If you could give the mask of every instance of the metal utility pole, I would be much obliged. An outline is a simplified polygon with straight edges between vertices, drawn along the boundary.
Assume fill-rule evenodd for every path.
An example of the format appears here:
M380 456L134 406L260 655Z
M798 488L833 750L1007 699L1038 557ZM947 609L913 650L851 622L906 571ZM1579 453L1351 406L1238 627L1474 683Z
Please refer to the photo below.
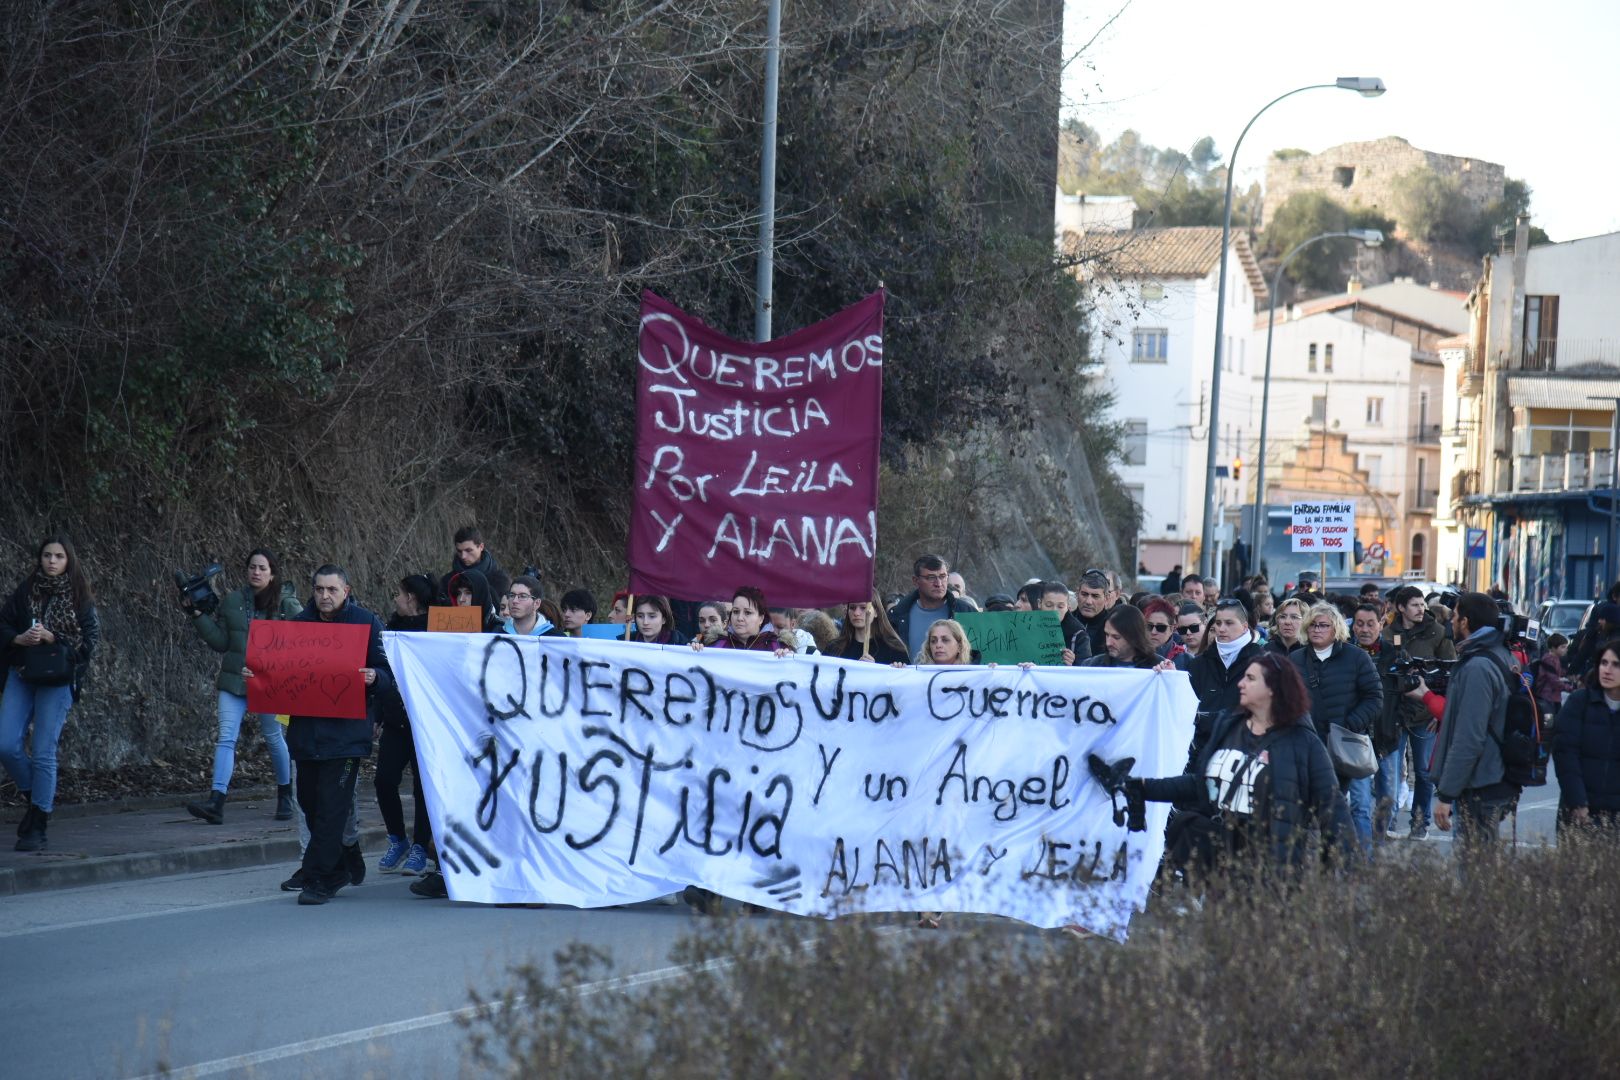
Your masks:
M1267 103L1246 124L1228 156L1218 277L1215 335L1210 391L1211 399L1205 472L1206 483L1201 532L1201 552L1202 574L1213 577L1216 570L1212 556L1212 543L1218 450L1221 372L1224 358L1224 331L1233 192L1237 155L1250 128L1270 107L1287 98L1304 91L1322 88L1334 88L1352 90L1365 97L1376 97L1386 92L1383 80L1375 77L1341 77L1333 83L1313 84L1288 91Z
M759 249L756 276L756 310L755 337L758 342L770 341L772 334L772 314L777 116L780 49L781 0L768 0L767 33L760 178L760 218Z
M1589 396L1587 400L1608 402L1616 409L1612 423L1610 449L1611 469L1609 497L1609 514L1604 561L1604 578L1600 590L1600 596L1620 577L1616 561L1620 556L1617 544L1620 540L1620 397L1605 397Z

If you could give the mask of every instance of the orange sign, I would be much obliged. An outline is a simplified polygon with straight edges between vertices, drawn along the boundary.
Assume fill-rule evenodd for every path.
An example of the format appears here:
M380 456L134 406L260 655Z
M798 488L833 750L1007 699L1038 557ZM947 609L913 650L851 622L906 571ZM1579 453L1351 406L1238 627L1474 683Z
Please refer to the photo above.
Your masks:
M431 606L428 611L428 632L480 633L483 629L480 608L472 606Z

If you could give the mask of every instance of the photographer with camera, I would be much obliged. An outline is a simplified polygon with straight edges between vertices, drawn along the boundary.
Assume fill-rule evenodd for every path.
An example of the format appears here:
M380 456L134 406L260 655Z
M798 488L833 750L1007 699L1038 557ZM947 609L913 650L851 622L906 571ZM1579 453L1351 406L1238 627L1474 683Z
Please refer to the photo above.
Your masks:
M1456 650L1437 619L1431 614L1421 590L1410 585L1394 590L1389 597L1396 617L1385 633L1381 667L1386 681L1386 698L1393 696L1397 725L1395 747L1381 762L1375 781L1375 802L1382 822L1393 822L1406 751L1410 749L1413 765L1414 787L1408 839L1426 839L1431 822L1431 806L1434 788L1428 765L1438 724L1425 698L1430 690L1421 672L1437 673L1441 665L1456 661Z
M215 826L223 823L223 808L234 769L237 738L247 713L246 685L242 676L251 622L255 619L292 619L303 609L291 584L283 582L277 557L264 547L252 550L245 565L246 586L218 597L211 582L223 570L214 563L189 580L181 571L174 574L181 593L179 602L205 644L223 656L216 682L218 727L210 795L206 801L186 802L187 812ZM257 719L271 758L277 786L275 821L291 820L294 811L290 761L283 727L273 715L260 714Z

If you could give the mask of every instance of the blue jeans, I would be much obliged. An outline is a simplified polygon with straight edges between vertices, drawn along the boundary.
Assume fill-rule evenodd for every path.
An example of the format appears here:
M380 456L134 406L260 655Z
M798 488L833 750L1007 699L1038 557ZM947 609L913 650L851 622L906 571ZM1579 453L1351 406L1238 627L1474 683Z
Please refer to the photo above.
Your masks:
M1369 776L1356 780L1341 780L1341 789L1347 796L1350 808L1352 822L1357 836L1363 848L1367 848L1371 844L1372 830L1373 777Z
M1435 733L1427 731L1418 734L1403 726L1398 736L1396 748L1380 762L1373 793L1380 812L1380 820L1393 821L1397 812L1397 800L1406 750L1409 746L1413 755L1414 788L1411 824L1432 824L1431 809L1434 786L1428 767L1433 748Z
M219 730L214 759L212 791L227 793L234 768L235 750L239 732L247 710L247 698L224 691L218 691L218 710ZM291 784L290 760L282 725L271 714L259 714L260 729L270 753L277 785Z
M32 804L48 814L53 810L57 778L57 746L73 701L71 686L36 686L25 682L14 669L8 675L0 705L0 762L21 791L30 791ZM23 743L30 721L33 725L32 739L25 754Z

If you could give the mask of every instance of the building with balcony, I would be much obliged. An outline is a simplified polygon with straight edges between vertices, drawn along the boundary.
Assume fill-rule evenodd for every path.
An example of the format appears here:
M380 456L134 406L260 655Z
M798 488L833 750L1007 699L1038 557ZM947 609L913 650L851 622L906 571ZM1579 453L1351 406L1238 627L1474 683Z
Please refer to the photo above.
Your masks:
M1315 478L1321 493L1351 494L1358 498L1358 537L1372 554L1359 565L1364 572L1394 576L1413 570L1432 575L1438 536L1433 520L1439 505L1444 373L1437 345L1468 326L1466 294L1427 287L1405 279L1362 290L1354 281L1344 294L1306 301L1279 312L1272 333L1266 504L1276 506L1310 493L1296 490L1310 475L1308 470L1283 483L1284 471L1300 460L1321 460ZM1262 360L1251 368L1254 400L1262 398L1268 316L1255 320L1249 352ZM1349 465L1324 451L1329 444L1342 448ZM1276 556L1268 540L1267 560Z
M1485 258L1482 276L1469 297L1469 331L1439 344L1448 394L1442 417L1442 486L1451 501L1441 518L1441 572L1476 588L1499 586L1522 608L1551 597L1591 598L1620 574L1620 552L1612 535L1616 425L1620 388L1620 232L1529 248L1527 221L1519 221L1512 251ZM1467 560L1464 551L1465 532L1470 527L1486 530L1487 550L1483 559Z

